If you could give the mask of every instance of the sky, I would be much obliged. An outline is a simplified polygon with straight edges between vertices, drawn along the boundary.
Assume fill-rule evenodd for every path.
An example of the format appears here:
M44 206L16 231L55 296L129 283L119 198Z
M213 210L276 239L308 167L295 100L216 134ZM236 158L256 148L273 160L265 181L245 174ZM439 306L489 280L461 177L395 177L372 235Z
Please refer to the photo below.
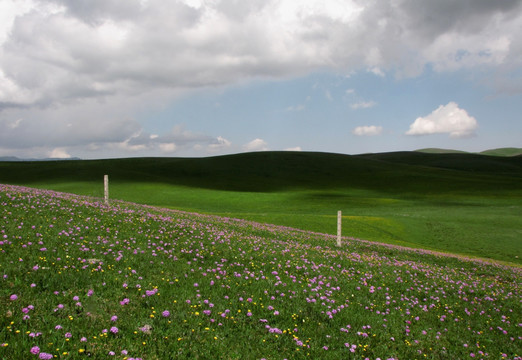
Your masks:
M147 156L202 157L244 152L271 150L316 151L349 154L411 150L433 147L476 152L499 147L522 147L522 0L183 0L101 0L79 1L57 0L0 0L0 155L27 158L78 158L86 159Z

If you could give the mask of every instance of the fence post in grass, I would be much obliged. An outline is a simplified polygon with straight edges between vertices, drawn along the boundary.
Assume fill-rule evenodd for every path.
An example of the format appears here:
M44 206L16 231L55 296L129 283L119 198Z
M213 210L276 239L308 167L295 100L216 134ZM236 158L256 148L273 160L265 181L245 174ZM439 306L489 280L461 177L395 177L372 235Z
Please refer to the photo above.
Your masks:
M104 198L105 204L107 204L108 206L109 200L109 184L108 175L104 175Z
M341 247L341 238L342 220L342 212L340 211L338 211L337 218L337 246L340 247Z

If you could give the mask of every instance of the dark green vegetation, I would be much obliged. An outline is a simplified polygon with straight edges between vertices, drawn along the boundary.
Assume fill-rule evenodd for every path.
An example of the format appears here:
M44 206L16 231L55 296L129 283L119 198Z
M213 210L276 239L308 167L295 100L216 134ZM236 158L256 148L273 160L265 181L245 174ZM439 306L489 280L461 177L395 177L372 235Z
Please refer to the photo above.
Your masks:
M336 210L343 210L343 235L376 241L482 257L518 264L522 264L522 157L498 157L470 154L432 154L416 152L401 152L352 156L326 153L286 152L263 152L204 158L137 158L87 161L9 162L0 163L0 183L18 184L99 197L103 196L103 174L110 174L110 194L112 198L153 205L247 219L333 234L336 230Z

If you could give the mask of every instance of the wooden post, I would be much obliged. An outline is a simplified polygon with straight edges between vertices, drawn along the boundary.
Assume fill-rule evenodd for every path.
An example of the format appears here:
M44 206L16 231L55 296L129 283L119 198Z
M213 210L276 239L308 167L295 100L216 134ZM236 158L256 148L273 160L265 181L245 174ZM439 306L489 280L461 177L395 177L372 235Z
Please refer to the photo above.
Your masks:
M341 242L342 218L342 212L340 211L338 211L337 220L337 246L340 247L341 247Z
M109 184L108 175L104 175L104 198L105 204L109 205Z

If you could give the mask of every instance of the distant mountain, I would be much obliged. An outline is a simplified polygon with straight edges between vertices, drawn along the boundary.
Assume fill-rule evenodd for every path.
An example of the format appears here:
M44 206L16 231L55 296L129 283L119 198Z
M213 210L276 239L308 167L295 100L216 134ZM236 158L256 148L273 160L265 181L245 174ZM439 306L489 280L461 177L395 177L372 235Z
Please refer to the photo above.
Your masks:
M27 158L27 159L15 157L16 156L8 156L4 157L0 157L0 162L14 162L35 161L59 161L76 160L80 160L82 159L76 157L70 158L42 158L38 159L34 158Z
M16 157L12 156L8 156L4 157L0 157L0 161L5 162L11 162L18 161L22 161L22 160Z

